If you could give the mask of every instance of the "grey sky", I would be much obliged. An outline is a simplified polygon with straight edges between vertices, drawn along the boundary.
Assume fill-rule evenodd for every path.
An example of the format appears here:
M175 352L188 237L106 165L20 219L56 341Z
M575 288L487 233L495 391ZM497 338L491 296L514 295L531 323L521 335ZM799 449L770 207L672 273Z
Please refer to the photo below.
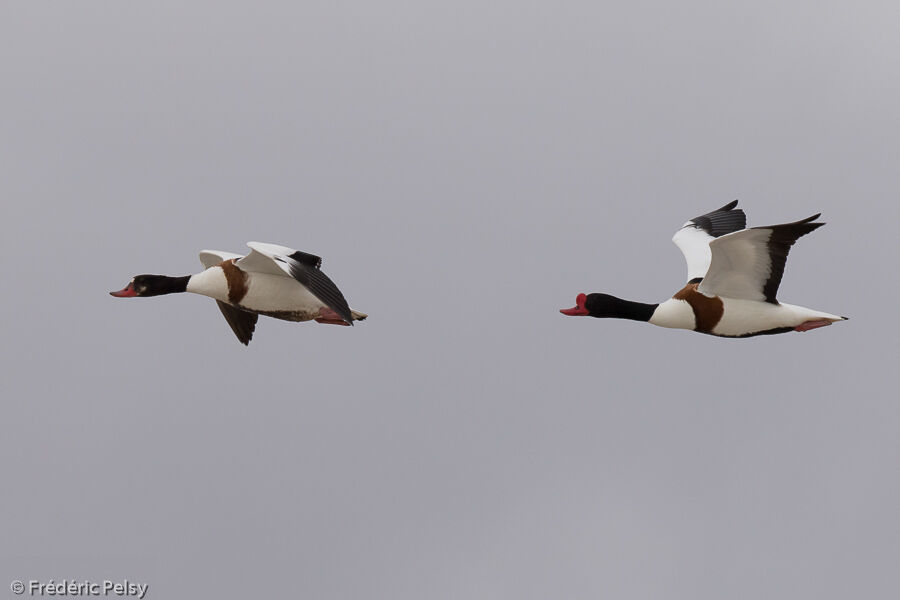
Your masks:
M387 2L5 3L0 6L0 196L3 202L3 408L0 585L16 579L124 579L150 583L148 598L627 599L887 598L898 595L900 415L895 388L900 120L899 7L893 2L658 3ZM684 221L739 197L752 226L784 222L821 212L828 226L801 240L792 252L779 295L785 301L852 317L849 322L814 332L732 341L623 321L563 318L578 292L604 291L638 301L663 301L684 284L685 262L669 237ZM325 269L368 320L351 329L261 320L250 348L239 345L212 301L192 295L120 302L106 295L139 273L196 273L202 247L241 252L247 240L270 241L323 255Z

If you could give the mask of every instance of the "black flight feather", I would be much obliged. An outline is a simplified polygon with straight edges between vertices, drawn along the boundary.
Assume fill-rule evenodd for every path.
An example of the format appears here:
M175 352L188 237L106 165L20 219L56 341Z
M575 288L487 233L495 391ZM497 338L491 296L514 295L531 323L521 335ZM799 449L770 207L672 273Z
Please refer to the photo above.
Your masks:
M276 259L285 262L289 267L291 275L327 306L334 311L348 324L352 325L353 321L350 309L346 300L334 282L318 268L307 262L293 258L298 252L288 256L277 256ZM306 257L312 257L321 261L318 257L303 253L298 253Z
M217 304L221 312L241 343L248 345L253 335L258 318L257 314L245 311L235 307L227 303L216 300Z
M322 258L318 256L300 251L296 251L289 256L289 257L301 263L317 269L321 269Z
M735 200L716 210L701 216L690 219L696 226L705 231L713 237L719 237L726 234L745 229L746 227L746 216L742 209L736 209L738 201Z
M822 215L818 214L796 222L772 226L753 228L770 230L771 234L767 244L771 267L770 275L763 288L763 293L767 302L778 304L776 296L783 274L787 257L791 247L797 239L813 231L826 223L811 223Z

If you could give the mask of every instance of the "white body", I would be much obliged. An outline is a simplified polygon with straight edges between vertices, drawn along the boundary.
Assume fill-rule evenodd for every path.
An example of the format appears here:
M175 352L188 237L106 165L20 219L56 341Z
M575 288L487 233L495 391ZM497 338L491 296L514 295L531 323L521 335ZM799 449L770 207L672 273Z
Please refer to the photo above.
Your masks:
M238 303L239 308L249 311L299 321L310 320L318 317L320 310L328 306L293 277L285 263L275 260L274 255L292 255L293 249L273 244L248 242L251 252L246 256L222 251L202 250L199 256L206 270L190 277L186 292L203 295L231 304L227 279L221 263L228 260L235 260L234 265L244 273L247 290ZM362 319L368 315L351 309L353 319Z
M247 274L246 284L249 289L239 303L242 308L255 312L308 312L313 315L326 305L317 298L302 285L291 277L252 272ZM206 296L225 302L229 302L229 293L226 278L221 266L213 266L200 273L192 276L188 283L187 291Z
M806 322L821 319L833 321L842 321L843 317L799 306L782 303L775 304L753 300L720 297L723 303L723 316L710 333L725 336L740 336L785 327L795 328ZM649 320L651 324L663 327L693 330L696 326L696 319L693 309L686 300L676 299L669 299L658 306Z
M773 275L773 250L770 245L774 231L781 226L746 228L715 237L697 225L697 221L688 221L672 238L684 255L688 270L688 281L701 280L695 291L708 298L718 298L722 303L722 316L709 333L726 336L741 336L783 328L795 328L811 321L842 321L843 317L798 306L771 301L766 295L766 287ZM694 312L687 300L673 298L660 304L648 322L665 327L692 329L696 326ZM786 243L782 240L783 247L774 249L776 254L783 251L782 268L792 241ZM780 282L781 272L776 271L775 290ZM805 223L820 216L816 215L806 220L787 226ZM734 209L736 202L721 209L728 211Z

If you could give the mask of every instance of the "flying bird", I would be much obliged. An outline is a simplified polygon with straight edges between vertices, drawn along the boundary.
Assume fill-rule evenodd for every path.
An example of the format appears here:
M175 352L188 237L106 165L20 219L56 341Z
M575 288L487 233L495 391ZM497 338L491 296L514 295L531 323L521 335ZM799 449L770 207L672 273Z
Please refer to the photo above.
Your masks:
M176 277L160 275L139 275L134 277L123 290L109 293L117 298L144 297L186 292L203 295L215 299L223 315L241 343L248 345L252 337L259 315L297 322L313 320L325 324L348 325L365 319L368 315L351 309L340 290L321 269L322 259L315 255L268 243L249 242L250 253L245 256L227 252L208 250L201 251L199 257L205 270L195 275Z
M814 222L820 214L792 223L760 227L746 228L746 217L736 200L716 210L690 220L674 235L673 240L685 256L688 269L687 284L670 299L658 304L648 304L624 300L607 294L595 293L577 295L575 307L561 310L564 315L606 318L621 318L647 322L661 327L686 329L722 337L740 338L797 331L803 332L847 319L840 316L779 302L776 297L789 251L798 238L825 224Z

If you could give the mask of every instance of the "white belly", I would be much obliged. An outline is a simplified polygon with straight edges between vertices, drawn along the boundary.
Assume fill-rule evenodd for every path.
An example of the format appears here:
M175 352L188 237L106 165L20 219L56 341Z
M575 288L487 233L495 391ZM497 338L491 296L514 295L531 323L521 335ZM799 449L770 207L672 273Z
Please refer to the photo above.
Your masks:
M710 333L725 336L740 336L785 327L794 328L810 320L825 319L835 321L843 320L839 316L798 306L787 304L775 304L752 300L721 298L723 305L723 315ZM660 304L649 319L650 323L662 327L695 330L696 320L693 309L687 301L673 298Z
M325 305L302 285L291 277L258 273L252 273L247 276L246 282L247 290L237 304L242 308L256 312L276 312L308 313L311 319ZM191 277L186 288L188 292L204 295L230 304L229 290L225 275L221 267L215 266Z
M713 328L712 333L717 335L738 336L785 327L794 328L807 321L819 319L826 319L835 321L842 320L839 316L798 306L787 304L774 304L766 302L740 299L722 298L724 311L719 323Z
M269 312L290 311L316 313L325 305L301 284L290 277L257 273L253 273L249 276L247 293L240 302L241 306L252 311Z

